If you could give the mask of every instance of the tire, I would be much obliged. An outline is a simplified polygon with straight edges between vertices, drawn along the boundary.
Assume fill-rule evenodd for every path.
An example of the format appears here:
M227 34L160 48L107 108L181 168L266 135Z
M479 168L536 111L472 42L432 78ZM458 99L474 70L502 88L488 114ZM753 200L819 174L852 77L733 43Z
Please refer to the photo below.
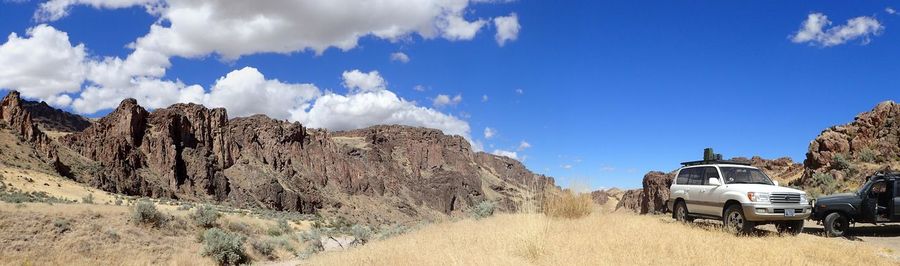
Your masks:
M781 222L776 224L776 228L779 234L789 234L793 236L799 235L802 231L804 227L804 223L803 219L798 221L791 221Z
M688 216L688 212L685 204L683 201L679 201L675 204L673 212L673 217L676 221L681 222L688 223L693 221L693 219Z
M755 223L747 220L740 205L735 204L731 205L727 208L723 217L723 224L726 230L728 230L739 235L744 235L752 233L755 227Z
M826 237L839 237L844 236L847 232L849 228L849 219L844 215L838 212L834 212L827 215L824 220L824 229Z

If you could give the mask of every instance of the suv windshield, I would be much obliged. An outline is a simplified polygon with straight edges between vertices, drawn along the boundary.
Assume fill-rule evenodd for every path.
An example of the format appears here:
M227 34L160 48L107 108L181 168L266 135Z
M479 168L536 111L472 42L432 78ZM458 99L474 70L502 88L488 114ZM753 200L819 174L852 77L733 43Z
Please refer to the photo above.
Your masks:
M760 170L754 168L732 167L720 167L724 179L727 184L760 184L773 185L773 184L770 178Z

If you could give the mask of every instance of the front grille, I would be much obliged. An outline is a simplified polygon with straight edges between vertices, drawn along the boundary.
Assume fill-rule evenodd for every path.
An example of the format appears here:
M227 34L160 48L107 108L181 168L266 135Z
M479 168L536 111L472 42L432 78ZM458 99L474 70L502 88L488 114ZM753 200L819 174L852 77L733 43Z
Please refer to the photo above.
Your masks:
M794 193L773 193L770 197L770 201L773 203L800 203L800 194Z

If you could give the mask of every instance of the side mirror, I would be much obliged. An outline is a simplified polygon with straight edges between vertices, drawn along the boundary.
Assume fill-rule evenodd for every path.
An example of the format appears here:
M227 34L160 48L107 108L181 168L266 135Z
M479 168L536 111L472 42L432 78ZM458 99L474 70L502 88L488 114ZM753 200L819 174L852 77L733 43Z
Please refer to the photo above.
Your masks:
M773 180L773 182L775 186L779 186L779 182L777 180Z
M721 185L720 180L717 178L709 178L708 180L708 184L711 185L717 186Z

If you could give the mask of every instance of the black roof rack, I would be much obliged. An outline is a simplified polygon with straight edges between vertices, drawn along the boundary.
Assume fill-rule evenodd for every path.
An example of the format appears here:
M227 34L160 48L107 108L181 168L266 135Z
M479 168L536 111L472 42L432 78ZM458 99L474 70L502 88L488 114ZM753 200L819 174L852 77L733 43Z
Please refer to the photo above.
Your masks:
M749 162L744 161L724 160L701 160L699 161L694 161L684 162L680 163L684 166L704 165L709 164L725 164L744 165L749 166L752 164Z

